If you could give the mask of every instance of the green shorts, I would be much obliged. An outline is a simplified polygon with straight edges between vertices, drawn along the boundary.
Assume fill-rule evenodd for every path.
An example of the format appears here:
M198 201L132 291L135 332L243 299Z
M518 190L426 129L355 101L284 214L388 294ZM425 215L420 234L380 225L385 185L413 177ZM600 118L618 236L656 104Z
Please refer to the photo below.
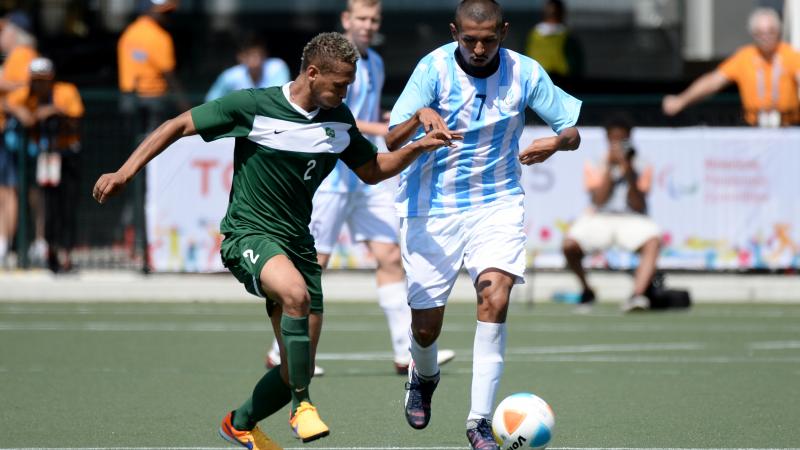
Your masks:
M277 255L284 255L288 257L303 277L310 296L310 313L323 314L323 300L321 284L321 268L317 261L317 255L313 244L288 243L271 235L261 233L259 234L227 234L221 244L221 255L223 264L245 287L250 294L267 299L267 314L271 316L277 302L264 294L260 286L260 274L267 261Z

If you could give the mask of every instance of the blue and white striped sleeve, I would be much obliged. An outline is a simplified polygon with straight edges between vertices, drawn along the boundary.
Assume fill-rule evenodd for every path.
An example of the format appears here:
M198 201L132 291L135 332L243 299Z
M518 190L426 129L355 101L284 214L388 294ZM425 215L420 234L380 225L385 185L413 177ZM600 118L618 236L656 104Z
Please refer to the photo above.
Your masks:
M411 118L419 109L433 105L435 99L438 76L436 70L432 65L432 58L429 56L419 62L400 96L392 109L390 120L390 128L391 128Z
M532 78L535 84L532 88L528 98L528 105L544 122L548 124L555 133L559 133L565 129L576 125L579 117L582 102L576 98L568 94L554 84L548 74L538 63L534 63Z

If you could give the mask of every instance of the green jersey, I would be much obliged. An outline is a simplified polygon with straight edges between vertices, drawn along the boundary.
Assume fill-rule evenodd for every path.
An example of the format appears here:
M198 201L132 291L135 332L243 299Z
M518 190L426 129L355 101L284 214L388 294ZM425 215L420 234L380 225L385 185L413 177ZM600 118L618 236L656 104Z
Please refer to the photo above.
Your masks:
M194 124L200 136L206 141L229 137L235 137L234 168L228 208L219 230L226 235L232 232L247 234L251 232L266 233L291 242L314 242L308 230L312 207L312 198L319 185L334 168L339 158L353 170L375 157L376 149L358 130L351 112L344 103L335 109L307 112L289 101L288 83L282 87L240 90L192 109L191 113Z

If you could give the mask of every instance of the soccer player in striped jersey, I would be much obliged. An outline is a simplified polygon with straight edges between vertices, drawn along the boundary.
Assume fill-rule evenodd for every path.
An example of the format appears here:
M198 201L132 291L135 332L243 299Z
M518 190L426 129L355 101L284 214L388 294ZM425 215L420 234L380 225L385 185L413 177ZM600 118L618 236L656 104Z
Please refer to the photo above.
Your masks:
M324 269L327 265L344 223L347 224L354 241L365 243L377 262L376 274L378 302L385 314L389 328L394 357L394 368L397 374L406 374L410 360L409 348L410 340L408 332L411 321L411 313L407 301L407 291L398 242L399 222L393 204L397 184L395 178L375 186L364 184L353 171L340 161L318 189L314 197L310 230L315 239L318 261ZM347 9L340 14L345 36L359 49L360 57L356 65L355 82L349 86L345 102L354 115L358 129L374 144L388 132L388 123L381 118L380 100L385 77L383 61L380 55L369 47L381 24L381 0L348 0ZM281 363L276 340L267 356L267 367ZM443 365L454 357L453 350L443 349L438 352L438 362ZM317 365L314 376L321 376L325 371Z
M266 299L267 311L276 337L281 338L281 365L268 371L256 385L250 397L239 408L225 415L219 430L220 436L232 443L253 450L278 450L282 448L256 427L258 422L278 411L291 401L290 426L297 437L307 442L329 435L329 429L310 400L309 387L322 321L321 271L308 227L311 215L313 193L341 158L363 181L373 184L396 175L412 161L425 152L443 146L450 146L459 135L440 130L433 131L420 140L394 152L376 154L374 146L358 130L351 112L342 102L354 77L358 51L340 33L323 33L312 39L304 48L300 75L293 81L281 87L240 90L192 109L164 123L146 138L117 172L102 175L95 184L93 195L100 204L119 192L145 164L179 138L198 134L207 141L228 137L235 137L233 180L228 210L220 225L224 237L221 250L223 263L250 293Z
M454 22L449 25L454 41L429 53L418 64L393 109L386 141L390 150L409 140L421 138L427 129L454 129L465 137L452 148L442 148L421 157L403 171L396 204L401 218L401 246L403 261L409 282L409 302L412 309L412 363L406 388L405 412L408 423L415 428L425 428L430 420L432 395L440 377L435 355L447 299L462 264L468 270L477 292L477 324L473 350L473 373L470 410L467 419L467 437L474 449L496 449L490 422L493 405L503 367L506 333L506 317L512 286L524 282L525 258L525 235L523 231L523 190L520 184L520 166L543 162L557 151L577 149L581 140L576 126L582 102L560 90L536 61L500 46L509 28L499 5L493 0L464 0L457 6ZM525 109L530 108L551 127L555 135L537 139L520 151L518 142L525 123Z

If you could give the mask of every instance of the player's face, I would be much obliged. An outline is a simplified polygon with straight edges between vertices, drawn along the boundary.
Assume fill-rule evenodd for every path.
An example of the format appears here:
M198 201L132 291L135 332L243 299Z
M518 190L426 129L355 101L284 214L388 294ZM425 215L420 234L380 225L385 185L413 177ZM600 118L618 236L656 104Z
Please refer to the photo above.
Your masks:
M308 67L308 76L310 83L311 94L313 103L322 109L331 109L340 105L346 96L348 87L355 79L355 65L339 61L333 64L332 68L326 71L321 71L314 65Z
M245 65L249 70L259 70L263 64L266 57L266 54L263 48L257 47L253 47L242 50L239 54L238 57L240 63Z
M764 16L760 16L758 20L756 21L752 30L752 36L757 47L764 53L771 53L775 51L780 41L780 30L778 24L768 17Z
M351 10L342 13L341 20L346 36L362 51L368 48L379 28L381 23L381 9L380 5L368 6L361 3L355 3Z
M506 35L508 28L508 23L504 23L501 27L497 27L496 22L492 20L480 22L476 22L469 19L462 19L459 27L452 23L450 25L452 36L458 43L458 49L462 57L471 65L477 67L482 67L487 65L494 58L498 51L500 46Z

